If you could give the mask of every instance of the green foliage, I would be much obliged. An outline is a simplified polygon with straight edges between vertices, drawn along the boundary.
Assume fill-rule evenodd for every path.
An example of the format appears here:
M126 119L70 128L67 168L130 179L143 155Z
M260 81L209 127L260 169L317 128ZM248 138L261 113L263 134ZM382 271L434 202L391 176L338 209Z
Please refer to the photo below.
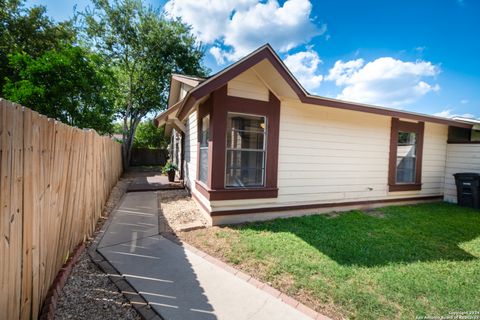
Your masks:
M114 122L112 126L113 126L112 133L117 134L122 134L123 130L123 125L119 122Z
M167 173L172 170L176 171L178 170L178 166L175 164L169 161L168 161L164 167L162 169L162 173L166 174Z
M42 6L25 7L24 0L0 0L0 90L3 86L5 81L5 77L15 80L15 73L9 63L8 56L12 54L26 54L34 58L40 57L47 51L57 49L67 44L72 44L75 39L76 33L70 21L56 23L46 16L46 9Z
M102 133L110 133L112 129L112 123L114 110L111 90L112 84L112 74L99 57L79 47L65 46L59 49L47 51L41 56L34 58L25 53L12 54L9 58L10 66L16 74L16 79L7 78L3 90L4 96L9 99L39 112L68 124L82 128L92 128Z
M445 203L428 204L390 207L365 212L359 211L283 219L265 222L253 223L223 229L222 238L219 242L227 259L247 271L251 270L263 280L293 295L308 296L307 300L318 306L318 310L327 310L332 318L363 319L411 319L417 316L441 316L457 310L477 310L480 302L480 214L475 210Z
M155 126L152 119L148 119L139 123L136 131L133 143L134 147L143 148L155 148L166 149L170 140L164 135L164 127L159 128Z
M76 30L71 21L56 23L46 15L46 7L38 6L27 8L23 0L0 0L0 92L5 98L21 104L45 115L80 128L92 128L102 133L109 133L112 128L111 124L114 110L111 88L114 86L112 73L99 56L91 53L75 45L76 39Z
M162 15L151 7L146 7L138 0L93 0L94 8L83 13L81 22L85 25L83 31L83 40L109 60L113 67L118 84L115 97L118 116L122 118L124 140L123 149L124 164L129 163L131 149L136 129L141 120L149 113L158 112L166 107L170 77L173 72L198 75L202 76L207 72L201 64L205 49L199 45L187 26L179 21L168 20Z

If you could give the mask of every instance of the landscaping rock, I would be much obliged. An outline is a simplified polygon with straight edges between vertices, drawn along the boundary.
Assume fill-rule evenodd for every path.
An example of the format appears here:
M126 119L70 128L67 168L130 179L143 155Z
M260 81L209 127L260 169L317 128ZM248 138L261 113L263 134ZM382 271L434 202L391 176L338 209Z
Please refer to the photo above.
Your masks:
M71 275L69 276L63 289L59 294L55 312L55 319L86 319L90 320L103 319L107 320L126 319L142 319L128 301L117 289L115 285L110 281L107 274L103 273L93 262L88 255L88 244L87 249L83 251L73 269ZM135 177L135 174L127 174L117 184L112 190L109 198L106 204L102 217L97 223L96 230L99 230L124 194L128 186Z
M164 220L171 230L164 230L167 231L172 231L191 230L201 228L206 226L207 222L199 210L196 204L185 189L179 190L170 190L158 191L158 198L160 210L160 219Z
M90 259L87 253L84 252L75 266L71 275L68 279L59 297L55 314L55 319L87 319L91 320L98 319L141 319L131 305L123 296L109 279L107 275L97 268L95 264Z

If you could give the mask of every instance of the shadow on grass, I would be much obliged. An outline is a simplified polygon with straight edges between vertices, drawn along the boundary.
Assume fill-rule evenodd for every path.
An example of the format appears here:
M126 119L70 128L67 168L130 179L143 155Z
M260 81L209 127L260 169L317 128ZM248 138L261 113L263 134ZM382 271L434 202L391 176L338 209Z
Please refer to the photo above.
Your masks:
M304 217L281 219L265 222L242 225L234 228L256 232L266 231L271 232L274 236L280 233L289 233L293 234L332 259L342 265L372 267L388 265L394 263L407 263L421 261L435 261L439 260L462 261L478 258L460 248L459 244L474 239L480 235L480 212L446 203L431 203L429 204L381 208L373 212L352 211L346 213L330 215L317 215Z

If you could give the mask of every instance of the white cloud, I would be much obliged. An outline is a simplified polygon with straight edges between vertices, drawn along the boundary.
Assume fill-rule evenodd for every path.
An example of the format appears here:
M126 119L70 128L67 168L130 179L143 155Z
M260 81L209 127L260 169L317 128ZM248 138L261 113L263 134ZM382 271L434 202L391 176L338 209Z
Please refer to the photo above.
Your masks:
M225 62L225 57L221 49L217 47L211 47L209 50L209 51L215 59L217 64L220 65L224 64Z
M225 26L228 24L232 12L238 10L243 10L257 3L257 0L209 0L205 1L191 0L168 0L163 9L170 18L180 18L191 26L194 33L200 41L209 44L222 37L225 30Z
M426 46L418 46L420 47L416 47L415 50L416 51L421 54L426 50Z
M312 91L319 87L323 79L323 75L318 73L318 65L322 63L322 62L317 52L310 49L309 50L296 53L291 55L287 55L284 61L289 69L295 76L299 81L307 90Z
M356 59L358 60L353 60L346 62L340 60L335 63L334 67L330 69L329 73L325 80L335 81L336 85L340 86L341 85L347 84L349 80L354 74L356 72L364 65L364 59Z
M279 52L285 52L302 44L308 43L313 37L323 34L326 30L326 25L319 26L310 18L312 7L310 0L287 0L281 6L277 0L269 0L263 3L256 0L232 0L228 1L216 0L203 1L193 0L169 0L165 6L165 11L170 18L178 17L192 26L192 30L200 40L207 44L215 45L212 54L218 62L235 61L268 41Z
M475 119L475 117L473 114L467 113L459 114L452 112L455 110L452 108L447 108L443 110L433 114L436 116L448 118L460 117L465 118L471 118Z
M440 90L439 84L429 84L422 79L429 77L433 77L439 74L440 68L427 61L406 62L389 57L383 57L367 63L362 59L353 60L345 62L338 60L330 71L326 79L335 82L337 86L342 86L344 90L336 97L340 99L396 107L411 103L427 93Z

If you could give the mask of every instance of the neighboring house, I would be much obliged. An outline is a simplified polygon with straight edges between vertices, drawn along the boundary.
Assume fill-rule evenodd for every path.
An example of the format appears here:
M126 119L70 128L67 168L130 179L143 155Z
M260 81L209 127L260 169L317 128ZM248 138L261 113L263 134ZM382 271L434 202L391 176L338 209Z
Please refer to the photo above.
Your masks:
M436 200L443 200L447 181L447 200L455 201L451 173L457 170L480 171L480 145L471 141L474 123L325 98L308 94L285 66L269 45L265 45L236 63L206 80L173 74L168 109L155 120L157 125L166 125L166 131L172 132L173 160L181 167L180 176L203 212L207 213L213 224L231 223L329 211ZM449 130L451 139L469 144L452 144L452 146L465 146L462 159L449 152ZM446 162L448 156L461 165L452 164L451 172Z

